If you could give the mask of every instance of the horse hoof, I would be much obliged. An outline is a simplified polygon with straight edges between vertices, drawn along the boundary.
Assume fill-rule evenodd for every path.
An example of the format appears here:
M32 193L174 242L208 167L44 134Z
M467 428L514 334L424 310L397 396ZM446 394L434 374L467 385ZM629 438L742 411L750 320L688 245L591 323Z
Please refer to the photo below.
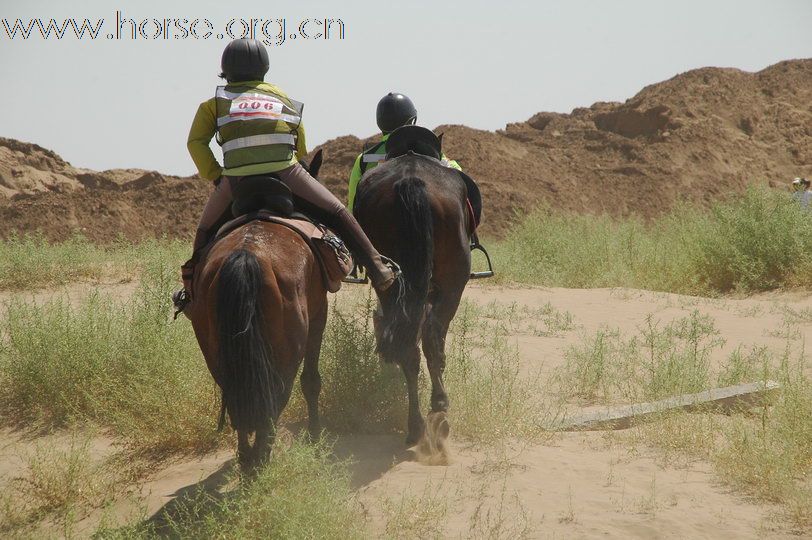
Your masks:
M409 433L406 438L405 443L407 447L411 447L416 445L422 438L422 434L417 434Z
M432 405L431 410L432 413L447 412L449 407L449 402L447 398L440 398L432 401Z
M416 457L419 462L428 465L447 465L451 463L451 455L449 446L447 441L450 433L450 426L445 412L438 412L428 414L425 434L416 448Z

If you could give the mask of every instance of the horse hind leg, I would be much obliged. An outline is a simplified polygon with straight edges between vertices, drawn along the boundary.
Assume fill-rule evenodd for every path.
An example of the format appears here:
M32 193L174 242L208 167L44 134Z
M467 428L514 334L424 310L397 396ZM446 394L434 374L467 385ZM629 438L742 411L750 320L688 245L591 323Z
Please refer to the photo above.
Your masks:
M271 456L271 451L275 436L275 429L273 425L270 425L261 429L257 430L252 450L252 462L251 467L256 470L269 463Z
M319 438L321 430L318 402L322 384L319 368L319 360L324 330L326 323L327 313L326 305L324 311L311 324L310 332L308 336L303 368L300 378L301 389L306 401L308 412L308 431L312 442Z
M250 439L251 432L247 430L237 430L238 442L237 456L242 471L250 478L256 476L260 468L269 464L276 435L276 426L281 412L289 401L294 378L286 376L283 387L273 390L278 393L278 401L275 407L276 413L268 419L267 424L253 432L253 443Z
M431 398L431 412L443 412L449 409L449 399L444 387L443 376L446 367L445 340L448 325L443 325L436 320L430 312L424 327L422 344L432 385Z
M406 380L409 404L408 421L408 431L406 440L406 444L410 446L418 443L423 436L425 429L425 423L422 415L420 411L418 389L418 377L420 369L420 353L416 344L415 346L405 353L400 364Z
M279 418L282 412L288 403L295 380L296 371L292 371L284 376L281 388L276 389L278 399L274 408L274 412L268 423L260 429L257 430L253 448L253 466L256 468L266 465L270 462L273 447L276 437L277 427ZM297 364L292 364L297 368Z
M451 320L456 312L461 297L462 291L450 297L441 294L436 288L433 292L422 333L422 346L431 380L432 385L431 400L431 412L446 412L449 407L449 398L444 386L443 376L446 365L446 355L445 350L446 338Z
M242 471L249 471L251 468L253 460L253 450L249 440L250 433L245 430L238 430L237 433L238 442L237 455L238 462Z

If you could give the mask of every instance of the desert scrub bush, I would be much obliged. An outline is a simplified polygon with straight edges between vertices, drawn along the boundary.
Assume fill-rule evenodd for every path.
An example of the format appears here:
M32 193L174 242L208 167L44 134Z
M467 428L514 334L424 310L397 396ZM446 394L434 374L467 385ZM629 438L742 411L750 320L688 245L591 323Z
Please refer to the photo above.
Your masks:
M248 482L240 482L234 490L225 492L199 490L177 500L151 520L118 529L99 530L95 535L101 538L152 538L157 536L175 538L226 538L243 539L292 538L329 538L342 539L363 538L364 516L350 488L349 471L346 462L336 461L329 446L322 441L314 444L296 438L288 448L280 439L275 445L271 462L260 470L255 478Z
M653 417L639 427L609 436L627 448L631 442L656 448L660 457L671 465L686 466L699 459L711 462L720 479L756 497L780 503L783 515L802 532L808 532L812 526L812 485L808 482L812 469L812 382L809 377L809 363L802 348L789 339L783 351L778 354L764 347L736 348L716 371L709 368L706 355L721 343L710 320L693 313L687 317L662 326L649 318L636 335L626 338L617 332L602 330L568 353L568 364L554 377L564 395L592 397L592 401L639 400L643 398L698 391L708 387L774 380L780 387L759 403L721 413L713 409L700 409L693 412L667 411ZM588 367L598 356L603 356L601 369ZM577 376L585 369L590 376Z
M788 347L777 357L773 352L760 348L754 348L744 355L738 348L719 374L721 378L733 375L727 382L739 382L739 375L747 371L746 382L775 379L781 386L759 405L723 414L709 412L669 412L621 437L622 440L645 444L658 449L668 463L682 465L697 459L709 460L720 479L755 497L780 504L779 514L804 535L812 528L812 485L808 482L812 469L812 383L808 375L808 360L800 353L796 354Z
M496 301L491 301L481 309L480 321L493 320L509 324L512 330L537 336L558 336L575 328L576 324L573 316L570 312L558 310L549 302L538 308L521 305L516 302L509 303Z
M119 476L107 461L93 458L90 451L90 439L84 439L75 434L64 444L38 444L22 455L24 470L11 480L0 497L0 533L5 537L42 537L52 535L54 531L47 532L43 527L59 530L63 537L72 537L75 525L93 509L102 507L114 499Z
M506 437L542 433L541 418L547 414L538 391L538 376L521 372L517 345L509 340L515 324L522 324L520 318L509 323L509 311L495 314L464 300L451 326L446 349L445 385L451 401L450 418L454 434L479 441L493 441ZM371 316L375 306L371 292L334 298L321 353L322 393L319 401L323 427L335 432L386 433L402 432L407 422L407 393L403 374L398 366L382 363L376 352ZM286 421L304 420L307 414L301 392L295 392L284 414ZM420 398L423 405L429 402L430 384L423 358L419 383ZM558 327L570 323L568 319L544 309Z
M759 497L783 503L790 518L808 531L812 526L812 484L808 481L812 470L812 382L807 374L807 358L801 353L795 357L787 348L777 368L765 369L764 377L777 380L781 386L773 400L758 409L756 414L749 416L736 416L723 427L723 443L713 456L713 462L724 478Z
M385 537L395 539L426 538L442 538L446 536L445 531L451 494L444 478L438 484L429 479L419 492L411 488L393 497L386 497L381 502L381 510L383 514Z
M323 427L333 432L376 433L388 433L399 432L406 424L406 387L404 378L398 366L381 363L376 348L372 322L372 314L376 305L371 289L345 294L332 296L330 311L322 345L319 366L322 377L322 389L319 400L321 418ZM306 405L301 392L297 391L292 394L290 402L283 415L287 421L305 420L307 416Z
M541 435L550 415L554 414L540 391L540 375L538 371L523 374L517 344L509 338L513 330L509 321L488 322L485 318L487 311L464 299L451 325L449 341L446 348L447 357L444 381L450 400L450 419L454 433L479 442L494 442L507 437L535 437Z
M40 235L33 234L24 236L12 235L8 239L0 241L0 288L9 289L31 288L51 284L61 284L84 279L99 279L105 270L105 257L104 250L77 236L59 244L51 244Z
M619 395L630 399L635 391L626 387L633 380L634 368L628 360L637 353L637 342L633 340L626 342L617 330L603 327L590 337L584 337L581 342L570 347L566 352L566 363L563 369L557 370L553 377L555 384L565 395L579 398L589 403L600 401L610 402Z
M497 273L497 280L565 287L634 287L670 291L698 290L698 285L689 273L689 253L674 250L672 233L676 222L690 226L690 220L684 220L684 216L674 216L649 224L633 217L619 220L608 217L558 213L544 207L532 212L501 241L493 244L492 255Z
M492 253L499 280L567 287L632 287L681 293L714 294L733 291L747 292L812 284L812 238L801 233L812 226L812 213L805 211L785 193L751 187L737 199L716 204L708 211L685 205L677 205L670 213L646 223L635 217L616 219L607 217L556 213L545 207L532 212L501 241L493 244Z
M118 302L98 293L92 293L76 308L62 297L40 305L18 297L8 302L0 328L0 408L4 424L61 427L81 420L107 426L135 446L157 452L212 448L220 439L214 428L217 412L217 398L213 381L208 372L188 323L182 321L171 323L170 298L175 272L171 265L153 262L145 271L140 287L129 301Z
M4 240L0 240L0 289L18 290L65 284L80 281L95 281L106 279L121 281L136 279L155 260L164 260L176 266L181 263L188 250L187 242L180 240L149 240L135 244L123 240L104 246L94 244L79 235L63 242L53 243L47 241L41 234L18 235L14 234Z
M594 336L584 336L580 343L572 346L565 352L566 363L552 376L553 384L563 396L579 398L589 403L659 399L667 396L698 392L711 387L710 354L724 344L711 318L695 310L687 316L663 325L650 315L635 335L626 338L619 331L608 328L599 329ZM739 377L735 372L724 376L731 378Z
M731 203L714 205L706 224L695 238L694 266L701 279L710 289L724 292L735 289L747 291L771 289L790 284L808 285L811 281L808 276L812 253L812 239L800 232L807 230L812 223L809 213L800 208L796 201L782 193L751 188L742 197Z
M766 379L771 359L771 355L766 347L752 346L746 353L742 347L737 347L729 356L727 360L723 365L717 377L717 386L724 387L747 382Z

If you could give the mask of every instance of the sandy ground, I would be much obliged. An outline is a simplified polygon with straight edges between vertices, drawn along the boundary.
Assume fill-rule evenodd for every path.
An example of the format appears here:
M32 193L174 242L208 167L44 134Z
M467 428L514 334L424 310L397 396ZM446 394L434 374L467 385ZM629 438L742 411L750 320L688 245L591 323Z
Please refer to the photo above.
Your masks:
M792 536L776 516L776 507L750 501L716 481L708 465L700 462L678 467L664 465L655 452L612 445L604 433L563 433L536 444L512 441L485 448L472 446L452 437L452 465L432 467L418 464L404 448L400 436L342 435L337 440L336 455L353 458L352 483L375 536L403 534L424 537L490 537L575 538L610 537L661 538L755 538ZM555 336L535 336L530 332L513 335L519 347L523 369L549 371L562 364L566 348L603 326L617 327L624 333L634 333L650 314L664 323L697 310L712 317L726 343L712 358L719 363L737 346L764 345L779 351L785 346L787 315L812 307L812 293L779 293L743 299L706 299L625 289L599 289L585 290L472 286L465 297L483 306L493 301L535 308L548 304L573 316L574 328ZM233 452L223 451L208 456L172 463L149 477L134 498L128 498L112 513L123 517L140 505L150 515L195 485L220 486L232 464ZM30 435L6 431L0 433L0 486L19 473L23 463L21 456L35 444L66 444L66 435L52 435L32 440ZM399 507L403 517L412 514L409 505L419 497L431 504L388 531L386 525ZM799 345L812 337L812 322L797 320L792 340ZM92 455L99 460L113 451L112 442L98 436L92 447ZM111 295L125 298L135 287L131 284L102 286ZM73 299L81 298L87 287L71 286L61 290ZM37 300L46 300L56 293L50 291L33 294ZM0 292L0 303L11 296Z

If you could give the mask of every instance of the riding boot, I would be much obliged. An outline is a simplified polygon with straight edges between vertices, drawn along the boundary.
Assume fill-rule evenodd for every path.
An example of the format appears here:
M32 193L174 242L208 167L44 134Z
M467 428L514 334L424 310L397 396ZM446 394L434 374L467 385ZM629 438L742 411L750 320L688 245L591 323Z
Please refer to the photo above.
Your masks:
M200 228L196 232L193 244L193 252L191 258L181 266L181 276L183 284L183 288L173 294L173 302L178 311L182 311L188 303L192 301L192 292L193 284L192 282L196 265L199 259L201 250L207 245L209 238L209 230Z
M342 208L335 216L334 222L331 224L339 235L345 242L360 264L366 268L373 287L380 292L386 291L399 277L401 273L398 265L390 259L381 255L371 243L357 221L346 209Z

